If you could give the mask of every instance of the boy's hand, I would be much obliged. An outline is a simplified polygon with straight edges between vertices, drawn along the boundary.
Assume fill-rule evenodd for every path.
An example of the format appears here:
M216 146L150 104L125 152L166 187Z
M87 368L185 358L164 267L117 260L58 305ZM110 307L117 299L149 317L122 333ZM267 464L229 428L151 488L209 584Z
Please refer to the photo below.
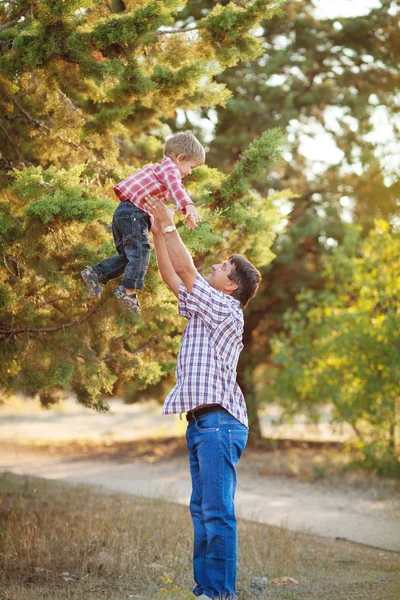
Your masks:
M186 216L184 220L184 222L188 230L192 230L196 227L197 223L201 221L202 217L201 216L193 205L190 204L186 206Z
M159 222L155 219L154 215L150 214L149 215L151 223L151 233L154 235L161 234L162 232L161 226L160 226Z

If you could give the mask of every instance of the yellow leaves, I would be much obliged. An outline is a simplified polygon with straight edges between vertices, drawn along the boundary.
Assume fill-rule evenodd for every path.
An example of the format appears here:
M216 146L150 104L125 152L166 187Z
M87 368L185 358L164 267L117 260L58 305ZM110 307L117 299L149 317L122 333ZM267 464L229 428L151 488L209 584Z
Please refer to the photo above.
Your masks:
M157 42L156 50L158 50L157 59L157 64L164 65L172 67L181 68L183 63L189 65L195 61L204 58L204 53L208 54L207 59L212 58L212 53L205 51L204 46L199 39L198 32L194 31L176 35L166 36L161 36Z
M11 100L12 96L16 93L18 88L16 83L12 82L0 73L0 106L5 113L10 113L14 112L15 107Z
M16 361L17 360L13 360L8 363L7 373L10 377L14 377L16 375L20 372L22 368L22 364L21 363Z
M291 190L292 189L286 188L285 189L277 191L275 191L271 194L269 196L270 199L275 202L277 201L288 200L299 198L301 197L301 194L296 193Z
M378 328L382 327L386 320L386 315L383 314L381 315L372 316L371 320L371 324L375 327Z
M375 223L375 230L376 234L380 235L384 235L390 231L390 226L388 222L381 219L379 220L375 220L374 225Z
M125 7L127 12L134 11L138 9L139 8L144 7L149 4L149 0L124 0Z

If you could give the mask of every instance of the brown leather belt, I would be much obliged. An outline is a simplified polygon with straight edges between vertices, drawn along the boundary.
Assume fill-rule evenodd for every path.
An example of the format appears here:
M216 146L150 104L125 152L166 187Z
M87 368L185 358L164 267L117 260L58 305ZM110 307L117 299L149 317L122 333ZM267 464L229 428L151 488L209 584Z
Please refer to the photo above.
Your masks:
M186 414L186 420L190 423L194 422L196 418L197 419L201 416L212 412L221 411L225 411L225 410L221 405L217 404L210 404L212 405L202 407L198 409L195 409L187 413Z

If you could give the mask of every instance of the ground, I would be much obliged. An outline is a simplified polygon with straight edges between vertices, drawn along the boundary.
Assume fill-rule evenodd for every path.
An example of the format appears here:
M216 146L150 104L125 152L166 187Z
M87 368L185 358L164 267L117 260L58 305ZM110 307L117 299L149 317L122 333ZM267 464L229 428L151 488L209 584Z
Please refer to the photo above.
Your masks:
M13 600L149 600L184 600L191 598L190 521L187 506L190 494L189 470L184 437L185 421L160 417L159 406L152 404L130 407L115 403L111 414L99 415L70 403L47 412L19 402L0 408L0 436L3 440L0 458L0 470L11 474L0 477L3 501L0 505L0 543L9 538L11 553L0 549L0 557L8 559L0 595ZM302 437L302 441L290 440L290 431L276 430L269 415L263 423L271 438L248 446L240 463L237 496L241 550L239 581L240 600L252 600L256 597L279 600L400 600L400 513L399 482L358 471L344 470L348 460L343 453L343 432L332 431L326 425L319 431L299 422L292 437ZM254 578L264 576L279 582L281 577L295 577L299 584L270 583L260 596L255 596L251 585ZM139 547L136 535L143 540L146 563L133 567L132 552ZM68 546L76 547L78 534L78 546L89 562L77 561ZM129 527L133 522L149 529L130 532ZM44 509L47 517L31 528ZM124 568L120 561L125 554L131 557ZM142 515L139 520L126 518L129 513ZM108 573L104 561L108 555L110 562ZM13 525L21 531L8 527L11 514ZM28 557L26 564L21 560L25 552ZM143 512L154 511L144 519ZM138 568L144 579L138 581Z

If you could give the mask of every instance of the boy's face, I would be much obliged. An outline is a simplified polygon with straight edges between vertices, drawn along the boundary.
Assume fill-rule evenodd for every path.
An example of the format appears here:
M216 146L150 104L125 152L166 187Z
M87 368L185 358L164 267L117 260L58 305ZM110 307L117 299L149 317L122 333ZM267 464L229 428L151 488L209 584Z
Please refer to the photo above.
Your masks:
M192 169L196 168L199 164L198 160L193 158L191 159L187 159L182 155L178 155L174 161L178 168L181 174L181 175L183 179L186 175L190 175L192 173Z

